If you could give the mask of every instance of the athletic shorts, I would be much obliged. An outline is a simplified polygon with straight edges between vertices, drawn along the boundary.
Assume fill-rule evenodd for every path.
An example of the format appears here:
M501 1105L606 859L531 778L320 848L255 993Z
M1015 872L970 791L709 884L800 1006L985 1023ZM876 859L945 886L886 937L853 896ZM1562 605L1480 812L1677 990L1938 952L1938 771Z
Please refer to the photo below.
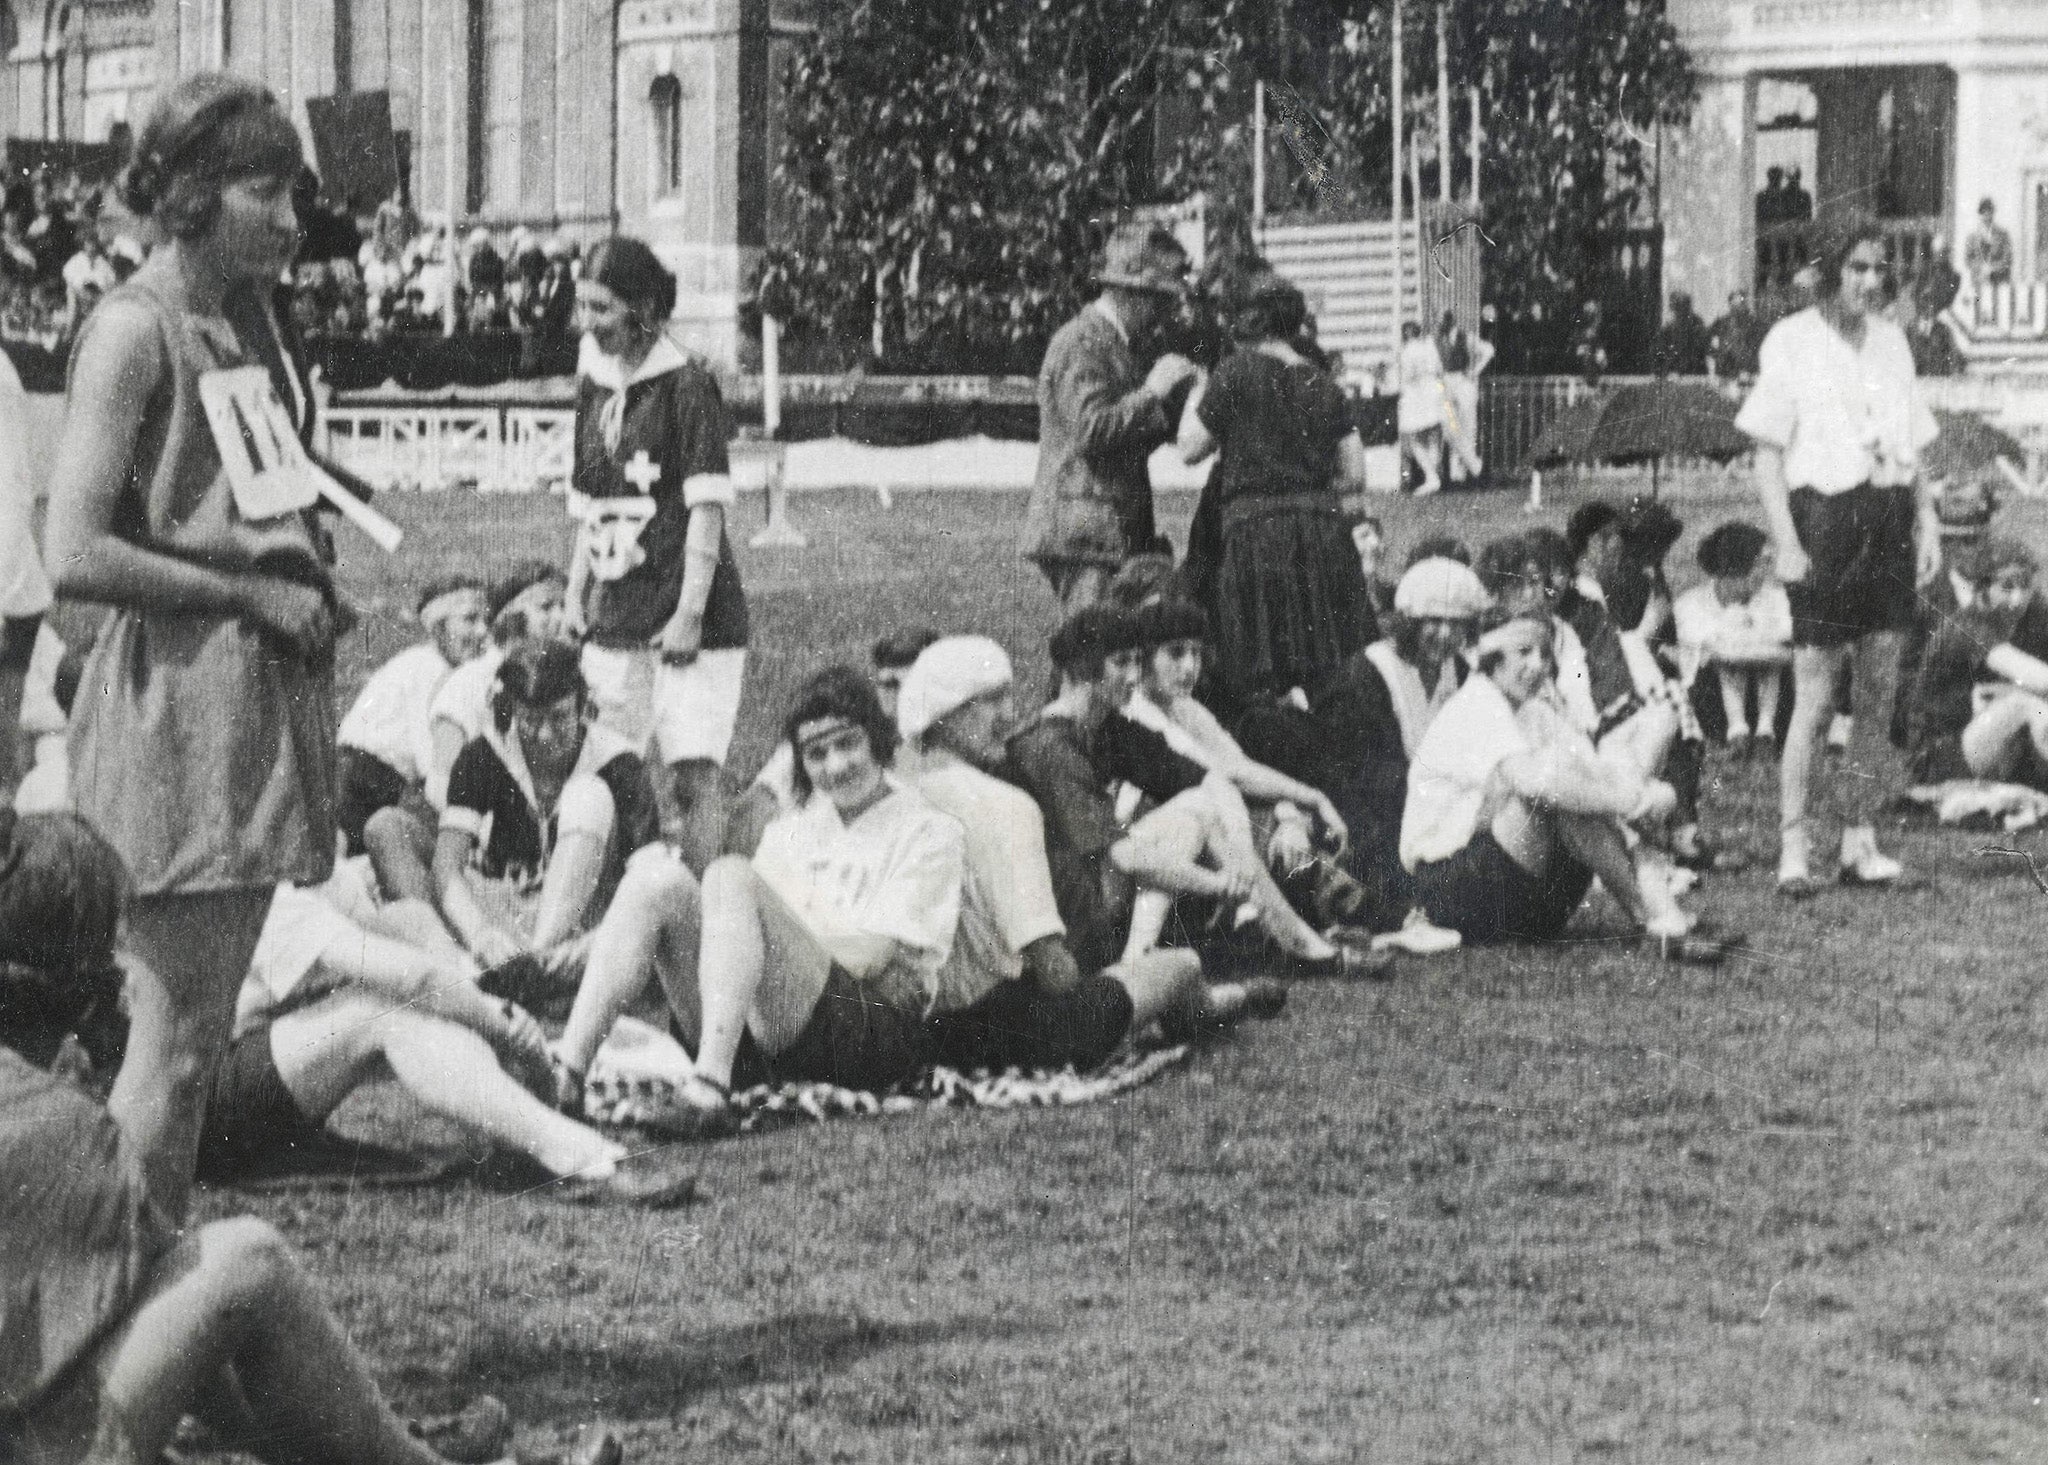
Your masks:
M935 1062L961 1071L1018 1069L1055 1071L1070 1067L1082 1073L1100 1066L1117 1048L1129 1031L1135 1010L1127 989L1112 977L1098 974L1084 977L1072 990L1051 993L1027 980L1004 981L969 1007L935 1015L927 1023Z
M1793 488L1788 503L1798 540L1811 562L1806 579L1786 586L1793 618L1794 645L1828 648L1846 645L1870 633L1907 630L1914 624L1917 606L1915 536L1917 509L1912 487L1863 485L1829 496L1808 487Z
M278 1072L273 1056L271 1025L264 1021L230 1043L208 1092L198 1167L201 1175L222 1180L271 1166L290 1148L323 1136L324 1126L304 1116Z
M663 764L702 759L723 766L734 735L743 694L746 651L740 648L703 651L688 665L668 665L654 648L616 648L587 645L582 650L581 667L601 724L639 748L653 751Z
M1458 931L1468 945L1478 945L1517 941L1550 941L1561 935L1591 886L1592 873L1570 857L1554 852L1546 876L1532 875L1505 852L1490 831L1481 831L1461 850L1444 860L1421 863L1413 874L1418 901L1435 924Z
M764 1082L821 1082L850 1089L882 1092L911 1077L933 1062L923 1014L879 1001L836 961L830 968L826 987L804 1029L788 1047L770 1056L762 1052L749 1033L743 1037L734 1065L734 1087L745 1088Z

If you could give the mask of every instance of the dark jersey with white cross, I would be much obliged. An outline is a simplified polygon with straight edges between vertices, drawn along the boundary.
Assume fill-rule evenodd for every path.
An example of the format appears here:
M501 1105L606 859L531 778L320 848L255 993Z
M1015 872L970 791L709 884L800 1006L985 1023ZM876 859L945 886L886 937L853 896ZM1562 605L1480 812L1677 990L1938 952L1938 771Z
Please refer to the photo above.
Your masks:
M693 358L682 358L668 369L628 382L616 448L609 447L603 419L613 391L585 377L578 378L573 488L592 500L651 497L654 515L638 529L636 556L629 539L614 569L616 578L591 575L584 612L590 641L598 645L621 648L647 645L674 615L683 582L685 541L693 508L685 487L691 480L729 482L730 420L714 377ZM745 647L748 637L748 611L736 563L727 539L721 535L718 562L704 614L702 647L707 650Z

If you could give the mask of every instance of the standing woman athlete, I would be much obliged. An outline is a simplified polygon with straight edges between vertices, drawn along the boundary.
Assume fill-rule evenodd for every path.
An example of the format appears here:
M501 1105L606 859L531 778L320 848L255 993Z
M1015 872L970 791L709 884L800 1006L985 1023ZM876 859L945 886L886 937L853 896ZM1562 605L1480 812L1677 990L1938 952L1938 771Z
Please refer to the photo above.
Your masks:
M1842 220L1823 236L1816 304L1774 325L1762 344L1758 379L1736 422L1755 442L1756 481L1793 615L1794 707L1781 762L1781 851L1777 888L1791 899L1813 893L1810 799L1816 743L1832 709L1835 678L1853 652L1855 694L1869 703L1855 717L1855 736L1842 774L1840 879L1847 884L1893 884L1905 873L1897 861L1877 849L1872 813L1897 789L1900 760L1886 740L1902 635L1914 618L1917 588L1939 572L1939 528L1919 477L1919 455L1936 436L1937 425L1920 394L1905 333L1880 312L1888 296L1886 242L1874 224Z
M288 462L282 422L303 423L307 403L268 368L284 356L268 297L298 244L290 187L303 164L298 134L267 90L220 74L182 80L150 116L122 185L125 204L153 224L159 242L147 262L95 308L73 353L66 419L51 484L48 559L60 595L114 608L88 663L73 720L70 755L76 809L106 837L130 870L131 1035L109 1108L143 1157L155 1199L172 1217L183 1217L194 1165L202 1094L230 1033L235 998L278 883L323 881L335 857L335 733L331 657L339 608L310 511L276 512L251 473L231 479L214 427L235 464Z
M676 280L640 240L613 236L590 251L577 286L577 305L587 332L579 359L572 503L582 519L568 584L568 614L586 639L581 669L600 720L663 771L655 777L665 831L698 876L722 849L726 813L721 773L740 710L748 632L747 606L724 524L735 494L728 463L730 421L714 377L664 334L676 301Z

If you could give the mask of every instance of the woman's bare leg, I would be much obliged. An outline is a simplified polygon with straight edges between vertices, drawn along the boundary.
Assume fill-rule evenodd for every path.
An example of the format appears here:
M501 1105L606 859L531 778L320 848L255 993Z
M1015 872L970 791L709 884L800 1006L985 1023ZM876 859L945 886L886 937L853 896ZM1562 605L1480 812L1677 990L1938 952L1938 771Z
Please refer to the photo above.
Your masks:
M697 966L699 1027L696 1065L700 1074L729 1087L740 1035L751 1027L762 1048L773 1055L799 1037L827 986L832 959L746 861L727 855L713 862L704 876L702 934Z
M301 1112L314 1121L322 1120L383 1067L428 1108L525 1153L557 1176L600 1171L623 1153L620 1146L544 1104L506 1074L489 1044L479 1034L447 1020L391 1005L367 994L349 993L279 1017L270 1029L273 1062Z
M689 759L670 764L667 773L674 813L673 836L684 861L694 875L700 875L724 848L729 805L722 767L707 759Z
M272 899L271 889L198 895L149 896L133 900L128 913L126 950L133 959L129 984L131 1025L125 1057L110 1094L108 1110L141 1158L153 1198L174 1221L182 1222L188 1206L206 1090L230 1036L236 995L246 973Z
M593 939L585 971L561 1039L554 1045L562 1060L579 1073L586 1072L598 1049L622 1012L638 997L658 968L686 968L692 993L702 921L702 898L699 884L681 859L660 849L639 852L631 862ZM686 1028L696 1023L694 999ZM673 954L669 962L660 961L665 951ZM674 979L685 980L679 969Z
M1745 678L1742 670L1736 666L1716 665L1714 669L1729 743L1734 743L1747 738L1750 730L1745 695ZM1759 722L1764 721L1760 707Z
M1795 647L1793 655L1794 702L1780 765L1780 807L1781 841L1795 842L1803 849L1811 844L1811 797L1815 763L1824 728L1833 714L1838 673L1846 657L1844 648Z
M1892 743L1889 732L1896 693L1903 633L1881 632L1864 636L1854 645L1854 687L1857 705L1844 775L1836 785L1844 825L1870 829L1886 803L1903 788L1901 753Z
M1209 853L1221 867L1239 872L1250 881L1252 902L1260 912L1261 925L1283 951L1311 961L1330 958L1335 949L1300 916L1277 885L1256 846L1250 813L1236 787L1215 778L1204 783L1199 795L1211 813Z
M231 1366L255 1415L257 1438L236 1443L267 1461L331 1465L435 1465L439 1457L414 1438L384 1404L366 1368L279 1235L265 1223L243 1218L209 1224L178 1243L156 1270L141 1306L97 1356L102 1398L92 1465L155 1465L182 1415L203 1411L207 1395Z
M420 901L433 908L437 895L432 872L435 832L410 810L392 805L371 815L365 826L364 845L382 892L388 899Z

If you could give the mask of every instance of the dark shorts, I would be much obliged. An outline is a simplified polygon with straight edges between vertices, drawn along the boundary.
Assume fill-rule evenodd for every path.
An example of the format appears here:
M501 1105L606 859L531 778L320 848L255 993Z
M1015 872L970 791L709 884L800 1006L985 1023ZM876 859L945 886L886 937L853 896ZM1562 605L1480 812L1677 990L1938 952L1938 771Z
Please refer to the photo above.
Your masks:
M772 1055L762 1053L750 1034L744 1035L734 1064L735 1089L776 1081L821 1082L855 1090L885 1091L929 1066L932 1061L923 1014L876 1001L851 974L834 962L824 992L804 1029L790 1046Z
M348 854L353 855L364 853L364 830L369 819L381 809L406 802L413 786L401 773L373 755L357 748L342 746L339 750L337 823L347 841Z
M1914 491L1910 486L1877 487L1864 484L1840 494L1824 495L1809 487L1793 488L1788 503L1797 536L1811 563L1806 580L1786 586L1793 618L1793 641L1796 646L1838 647L1875 632L1905 631L1913 625L1917 609L1915 539L1917 509Z
M21 617L0 617L0 670L19 672L26 671L31 662L42 619L40 615Z
M267 1022L231 1042L208 1091L199 1156L199 1173L210 1178L228 1178L270 1166L295 1145L324 1136L324 1126L303 1114L278 1072L273 1057L270 1026Z
M1434 924L1459 931L1468 944L1478 945L1517 941L1548 941L1560 936L1590 888L1592 873L1570 857L1554 852L1547 874L1539 878L1522 867L1504 851L1490 831L1481 831L1463 849L1445 860L1421 864L1413 874L1418 899Z
M1128 1034L1134 1011L1129 992L1112 977L1098 974L1083 977L1074 988L1062 993L1050 993L1028 980L1004 981L972 1006L934 1016L927 1025L934 1061L961 1071L1018 1069L1055 1071L1069 1067L1085 1072L1103 1064Z

